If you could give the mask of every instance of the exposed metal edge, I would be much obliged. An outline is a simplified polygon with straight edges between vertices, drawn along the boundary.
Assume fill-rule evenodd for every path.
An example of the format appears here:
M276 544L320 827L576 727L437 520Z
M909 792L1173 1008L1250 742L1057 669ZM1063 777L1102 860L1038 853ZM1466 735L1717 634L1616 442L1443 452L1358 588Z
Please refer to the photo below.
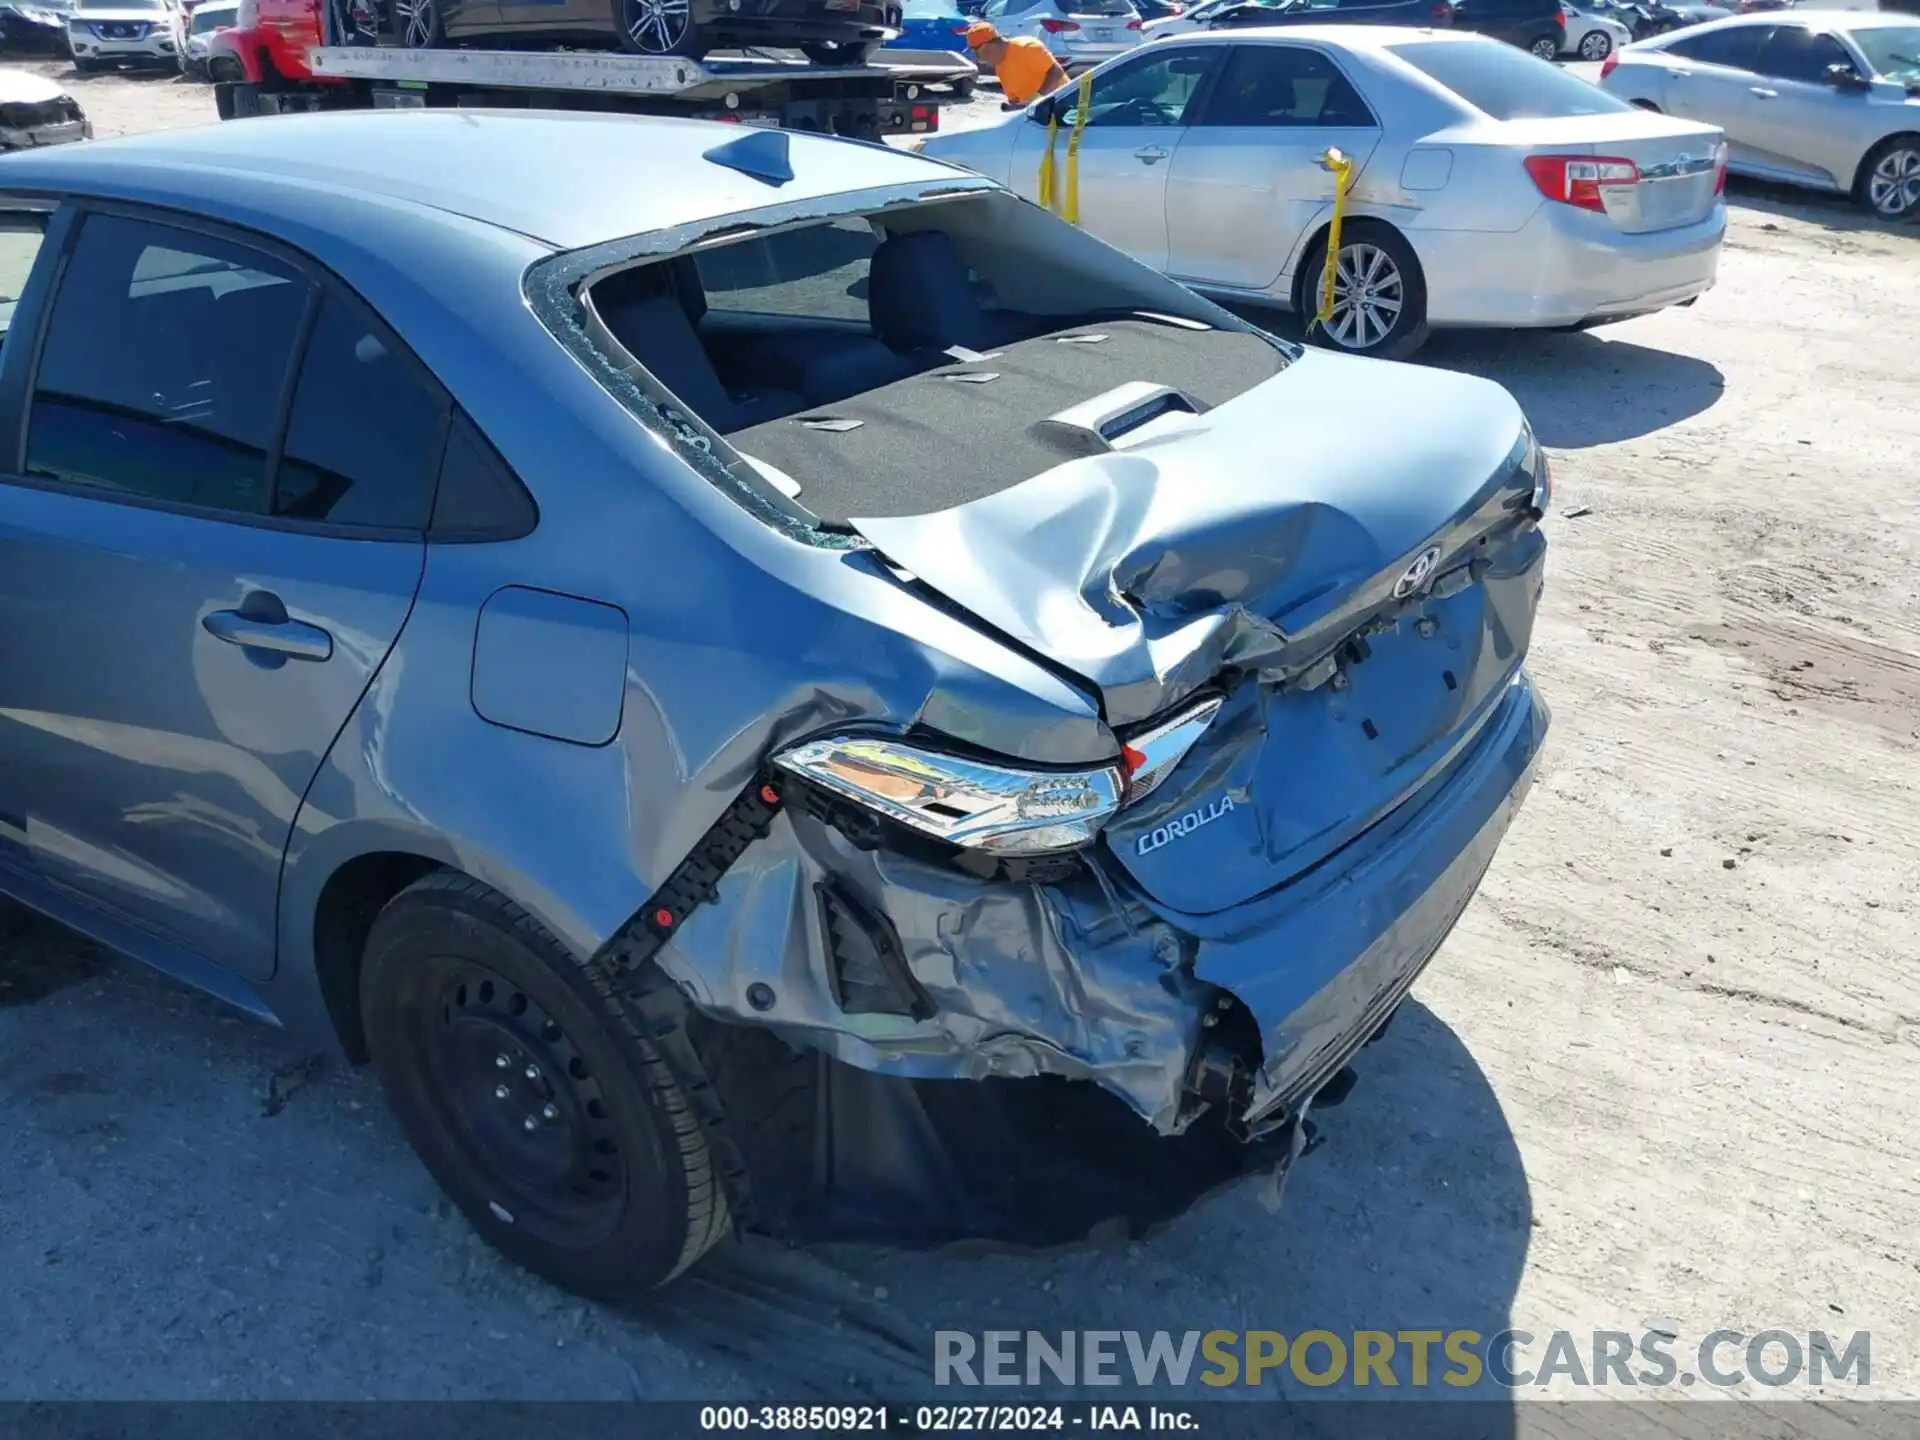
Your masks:
M496 88L580 91L691 98L699 92L714 94L778 83L884 79L929 83L978 73L972 62L961 59L952 65L917 64L828 67L746 59L723 63L593 52L530 52L323 45L308 51L308 67L319 77L424 84L461 84Z

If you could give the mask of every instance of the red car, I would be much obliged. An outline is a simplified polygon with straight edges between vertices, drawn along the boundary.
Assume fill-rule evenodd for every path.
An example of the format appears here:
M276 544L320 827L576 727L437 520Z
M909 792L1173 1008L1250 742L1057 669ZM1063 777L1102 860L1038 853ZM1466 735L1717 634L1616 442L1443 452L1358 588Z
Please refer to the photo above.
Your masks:
M321 0L240 0L233 27L215 34L210 43L209 73L215 82L245 82L270 90L285 84L342 84L347 82L315 77L307 65L307 52L322 43ZM225 119L228 92L222 92L220 102Z

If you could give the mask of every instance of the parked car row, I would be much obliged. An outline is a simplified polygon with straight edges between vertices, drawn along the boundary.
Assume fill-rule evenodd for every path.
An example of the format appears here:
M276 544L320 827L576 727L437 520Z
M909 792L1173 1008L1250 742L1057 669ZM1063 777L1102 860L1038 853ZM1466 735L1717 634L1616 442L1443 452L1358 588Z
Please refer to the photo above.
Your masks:
M113 68L176 68L193 77L205 79L208 36L232 24L239 0L38 0L0 6L0 42L11 48L70 55L77 70L84 73Z

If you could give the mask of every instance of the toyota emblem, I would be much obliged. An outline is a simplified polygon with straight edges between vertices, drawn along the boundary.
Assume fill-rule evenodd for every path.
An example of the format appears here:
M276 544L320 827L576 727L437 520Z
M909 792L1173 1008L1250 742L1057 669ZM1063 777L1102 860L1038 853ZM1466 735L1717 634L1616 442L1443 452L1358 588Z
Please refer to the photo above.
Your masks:
M1405 598L1421 588L1433 574L1438 564L1440 551L1437 545L1423 550L1395 581L1392 592L1393 597L1397 599Z

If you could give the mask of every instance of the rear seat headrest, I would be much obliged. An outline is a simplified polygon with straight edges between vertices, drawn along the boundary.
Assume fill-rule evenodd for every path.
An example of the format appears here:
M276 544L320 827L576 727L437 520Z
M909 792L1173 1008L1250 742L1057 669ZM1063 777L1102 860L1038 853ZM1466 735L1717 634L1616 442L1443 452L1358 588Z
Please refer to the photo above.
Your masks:
M868 278L869 320L875 335L896 351L982 344L986 319L967 270L949 236L943 231L927 230L892 234L873 251Z

